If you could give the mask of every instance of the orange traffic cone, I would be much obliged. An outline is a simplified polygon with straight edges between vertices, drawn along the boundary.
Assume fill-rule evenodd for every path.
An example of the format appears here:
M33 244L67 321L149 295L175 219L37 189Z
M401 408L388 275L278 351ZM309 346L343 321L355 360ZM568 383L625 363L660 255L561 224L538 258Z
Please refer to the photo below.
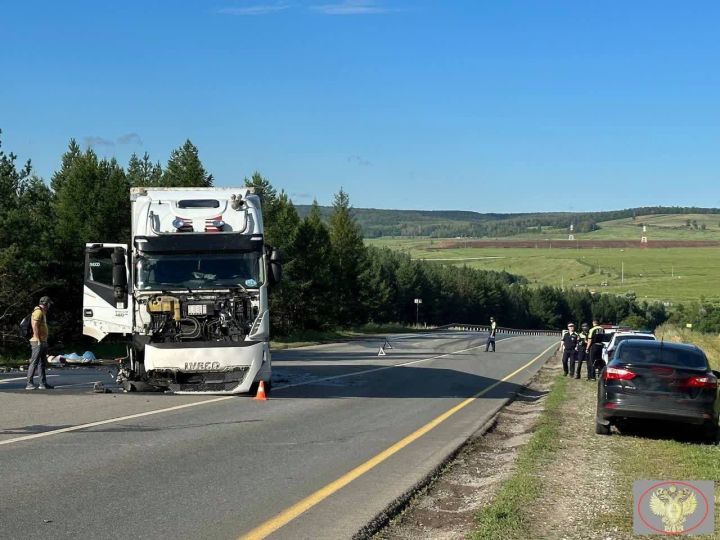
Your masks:
M256 395L254 399L257 400L263 400L261 401L267 400L267 397L265 392L265 388L264 381L261 380L259 383L258 390Z

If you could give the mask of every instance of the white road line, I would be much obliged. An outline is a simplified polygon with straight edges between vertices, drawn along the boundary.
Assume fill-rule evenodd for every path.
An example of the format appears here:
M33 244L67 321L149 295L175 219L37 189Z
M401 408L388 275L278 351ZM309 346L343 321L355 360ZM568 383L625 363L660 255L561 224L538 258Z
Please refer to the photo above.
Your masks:
M24 377L13 378L7 379L0 379L0 384L9 382L13 382L17 381L26 380L28 376L24 376ZM50 377L57 377L61 375L47 375L48 379Z
M159 414L235 399L236 395L219 397L202 401L196 402L124 416L62 428L0 441L0 446L72 432L90 428ZM394 365L375 368L358 372L316 379L308 381L276 387L272 390L281 390L287 388L315 384L320 382L356 376L433 360L458 354L476 349L486 345L482 344L470 348ZM512 339L517 339L525 336L517 336L510 338L506 338L502 341L508 341Z
M38 433L0 441L0 446L55 435L61 434L113 423L164 413L216 402L223 401L236 398L234 396L224 396L218 398L160 409L99 421Z
M479 345L466 349L422 359L386 366L382 366L358 372L327 377L319 378L308 381L272 387L274 391L294 387L308 385L320 382L335 380L396 368L407 366L428 361L466 352L486 346L484 343ZM523 336L515 336L517 337L505 338L501 341L507 341L511 339L517 339Z

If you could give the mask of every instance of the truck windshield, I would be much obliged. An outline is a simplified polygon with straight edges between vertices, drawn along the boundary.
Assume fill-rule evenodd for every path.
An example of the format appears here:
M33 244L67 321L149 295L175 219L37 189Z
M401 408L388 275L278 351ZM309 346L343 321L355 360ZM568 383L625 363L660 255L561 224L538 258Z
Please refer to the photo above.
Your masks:
M256 288L262 284L261 252L243 252L241 253L176 254L148 254L137 259L136 276L136 288L140 290L156 290L180 288L197 289L211 289L241 286L247 288Z

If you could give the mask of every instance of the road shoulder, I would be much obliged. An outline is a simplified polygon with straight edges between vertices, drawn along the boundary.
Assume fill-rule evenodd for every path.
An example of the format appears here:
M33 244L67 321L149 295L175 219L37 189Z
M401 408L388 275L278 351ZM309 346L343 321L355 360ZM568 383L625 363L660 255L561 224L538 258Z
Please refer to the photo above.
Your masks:
M376 532L373 538L382 539L412 539L417 538L450 539L463 539L477 529L476 515L479 510L490 506L517 469L518 455L529 444L542 417L548 395L559 371L553 355L534 378L518 391L513 401L501 409L492 421L468 440L454 459L435 475L424 488L416 493L405 507L382 529Z

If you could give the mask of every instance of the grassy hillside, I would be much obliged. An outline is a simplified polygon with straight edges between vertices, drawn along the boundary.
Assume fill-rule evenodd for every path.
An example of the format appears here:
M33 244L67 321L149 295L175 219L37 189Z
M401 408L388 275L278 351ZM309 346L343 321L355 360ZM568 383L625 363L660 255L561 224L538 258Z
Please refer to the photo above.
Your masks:
M657 300L672 303L686 303L704 297L711 302L720 304L720 290L716 287L720 280L720 250L711 248L635 249L582 249L478 248L437 249L439 241L431 239L375 239L367 241L370 245L383 246L407 252L414 258L436 260L441 264L464 265L483 269L505 271L526 277L534 284L586 288L600 292L621 293L634 292L639 299Z

